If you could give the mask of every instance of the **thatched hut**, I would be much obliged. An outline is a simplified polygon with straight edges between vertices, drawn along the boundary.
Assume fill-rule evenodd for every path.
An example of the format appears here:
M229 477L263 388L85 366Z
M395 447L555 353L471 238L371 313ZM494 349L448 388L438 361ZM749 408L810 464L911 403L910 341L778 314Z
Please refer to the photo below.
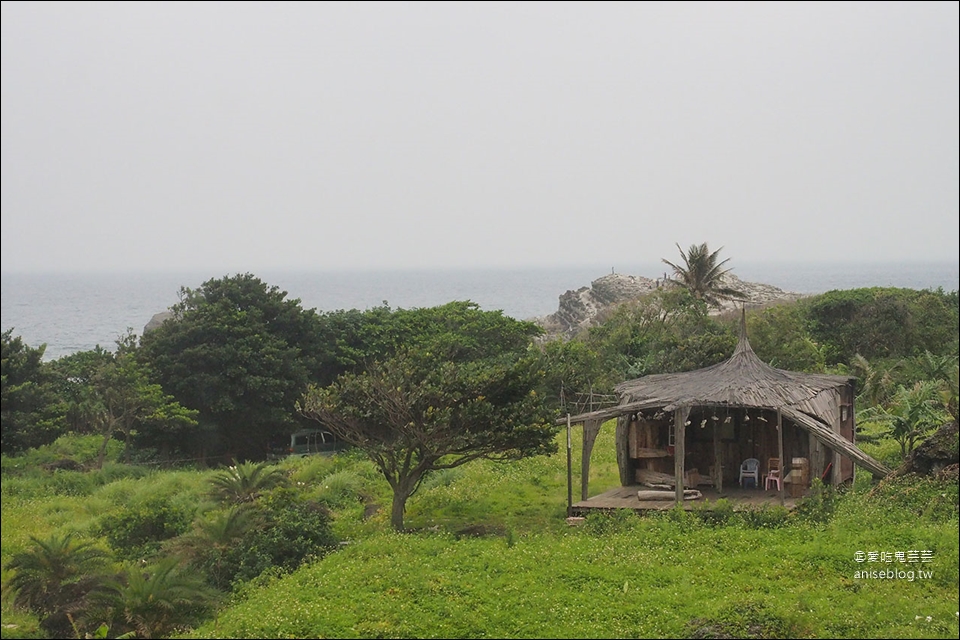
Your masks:
M621 399L617 407L569 417L571 422L584 424L582 488L586 500L590 455L601 421L617 416L616 445L621 484L626 487L639 484L649 477L670 478L678 501L682 500L684 486L693 487L699 484L711 485L719 491L738 482L742 461L753 458L765 467L771 459L782 461L781 475L795 495L808 487L814 477L835 484L852 481L856 464L881 477L890 471L855 446L854 379L846 376L801 373L777 369L762 362L749 345L743 320L739 342L733 356L720 364L689 372L651 375L621 383L616 389ZM779 488L781 503L787 486L781 481Z

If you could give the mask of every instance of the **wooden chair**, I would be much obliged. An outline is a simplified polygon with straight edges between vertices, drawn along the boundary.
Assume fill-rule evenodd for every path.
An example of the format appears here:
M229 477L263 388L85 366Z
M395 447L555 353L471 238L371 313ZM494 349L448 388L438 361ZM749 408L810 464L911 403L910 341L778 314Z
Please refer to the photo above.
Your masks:
M765 490L770 490L771 484L775 483L778 490L782 490L782 483L781 462L779 458L770 458L768 461L768 471L764 478Z

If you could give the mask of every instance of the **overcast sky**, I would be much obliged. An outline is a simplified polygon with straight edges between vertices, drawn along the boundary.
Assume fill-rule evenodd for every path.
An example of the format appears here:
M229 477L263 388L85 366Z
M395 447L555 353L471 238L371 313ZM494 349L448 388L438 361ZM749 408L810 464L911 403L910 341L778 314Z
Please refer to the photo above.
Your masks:
M503 266L655 262L703 240L735 261L958 260L958 76L958 4L654 4L186 4L3 4L2 9L2 271L149 269L227 270Z

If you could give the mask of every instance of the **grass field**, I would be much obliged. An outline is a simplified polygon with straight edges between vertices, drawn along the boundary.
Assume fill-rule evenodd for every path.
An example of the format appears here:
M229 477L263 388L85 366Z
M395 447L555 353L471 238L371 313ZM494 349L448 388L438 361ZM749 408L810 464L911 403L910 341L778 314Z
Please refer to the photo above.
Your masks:
M282 463L296 487L333 505L335 534L344 542L339 549L286 575L269 573L241 587L205 624L186 635L198 637L958 637L958 485L914 478L887 484L872 493L868 474L861 474L858 486L842 495L818 494L789 516L778 510L740 514L723 508L710 513L671 511L642 518L631 513L592 516L580 527L565 525L566 465L562 454L502 464L479 462L430 476L408 505L406 534L393 533L388 525L389 489L370 463L356 454L288 460ZM101 518L123 505L162 495L197 514L205 511L207 472L127 470L117 465L98 472L4 473L2 491L2 557L4 564L34 536L65 528L92 537ZM612 426L602 429L591 466L591 493L618 485ZM37 620L11 608L8 593L3 600L3 638L36 636ZM928 562L858 560L858 552L894 553L926 550ZM859 571L903 570L901 578L858 578ZM574 469L578 469L579 444L574 447ZM373 515L372 503L386 506Z

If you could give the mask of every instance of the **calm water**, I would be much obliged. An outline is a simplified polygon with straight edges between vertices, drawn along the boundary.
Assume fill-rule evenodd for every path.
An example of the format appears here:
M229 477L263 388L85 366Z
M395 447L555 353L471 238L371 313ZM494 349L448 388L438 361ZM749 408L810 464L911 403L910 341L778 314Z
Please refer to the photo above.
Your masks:
M153 315L176 302L179 286L196 287L209 278L224 274L194 273L26 274L2 274L2 303L0 307L0 328L11 328L31 346L47 343L46 358L50 359L99 345L109 348L130 327L138 334ZM257 272L259 278L288 292L291 297L300 298L304 307L325 311L376 306L385 301L394 307L432 306L455 300L472 300L485 309L499 309L509 316L524 319L556 312L559 296L569 289L576 289L609 272L611 267L566 267L550 269L483 269L465 270L320 272ZM900 265L740 264L733 271L744 280L771 284L792 292L809 293L869 286L958 289L960 271L956 262ZM654 277L662 276L665 264L652 263L635 265L617 265L617 272Z

